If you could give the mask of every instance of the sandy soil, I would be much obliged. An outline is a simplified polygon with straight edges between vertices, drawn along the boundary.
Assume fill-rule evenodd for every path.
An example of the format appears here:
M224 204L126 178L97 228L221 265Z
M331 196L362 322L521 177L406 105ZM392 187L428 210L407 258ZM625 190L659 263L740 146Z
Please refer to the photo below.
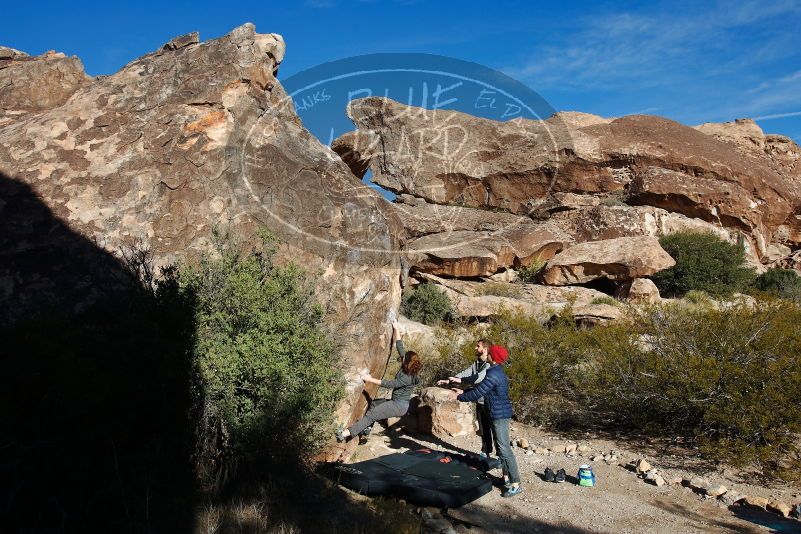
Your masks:
M471 534L549 532L580 533L699 533L736 532L740 533L801 532L801 522L749 507L735 506L730 509L716 499L705 497L679 485L654 486L644 481L623 465L643 456L667 478L701 476L747 495L762 496L772 500L781 500L792 505L801 501L801 490L787 486L768 488L748 484L731 471L713 467L696 460L693 453L657 443L632 443L601 436L561 436L519 424L512 424L512 439L524 437L534 446L553 449L556 444L570 441L589 446L590 451L570 457L562 453L534 454L515 448L524 488L522 495L507 499L501 497L498 483L493 491L464 507L447 511L433 530ZM413 448L427 447L443 451L474 452L480 448L480 438L473 435L442 440L431 436L410 435L391 428L374 434L356 451L353 462ZM579 464L590 463L597 477L596 488L582 488L569 480L561 484L545 482L542 474L548 465L555 470L563 468L574 481ZM601 460L590 461L590 456L616 451L618 459L610 465ZM499 482L500 470L489 473ZM433 511L435 524L442 511Z

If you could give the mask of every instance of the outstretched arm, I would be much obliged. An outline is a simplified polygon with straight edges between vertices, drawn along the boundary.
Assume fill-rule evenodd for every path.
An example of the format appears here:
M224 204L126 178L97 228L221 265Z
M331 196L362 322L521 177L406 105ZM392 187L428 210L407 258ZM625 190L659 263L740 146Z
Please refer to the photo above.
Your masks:
M458 395L457 400L464 402L471 402L483 397L493 389L496 385L495 380L490 376L486 376L482 381L476 384L474 388L464 392Z
M405 348L403 343L400 337L399 325L396 319L392 324L393 330L393 338L396 344L396 348L401 358L405 358Z

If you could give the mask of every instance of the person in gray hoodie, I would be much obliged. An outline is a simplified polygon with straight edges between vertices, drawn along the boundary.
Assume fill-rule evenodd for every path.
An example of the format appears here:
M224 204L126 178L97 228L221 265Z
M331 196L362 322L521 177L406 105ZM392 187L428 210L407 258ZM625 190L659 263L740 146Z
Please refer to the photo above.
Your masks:
M492 343L485 339L479 339L475 347L476 355L476 359L470 366L445 380L438 380L437 385L446 385L452 383L470 383L475 385L483 380L490 365L488 362L488 351ZM482 447L480 456L484 457L488 457L492 454L494 441L493 437L492 424L489 412L482 397L476 401L476 409L477 417L482 438Z

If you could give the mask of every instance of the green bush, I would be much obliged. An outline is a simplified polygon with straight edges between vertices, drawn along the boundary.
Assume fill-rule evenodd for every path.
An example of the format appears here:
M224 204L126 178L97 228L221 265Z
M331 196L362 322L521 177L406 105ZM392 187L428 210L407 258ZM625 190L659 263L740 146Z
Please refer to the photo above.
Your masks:
M472 327L462 326L455 328L441 328L437 330L435 338L436 342L432 349L425 352L425 364L420 373L420 379L422 387L433 386L440 379L444 379L464 369L473 363L476 358L474 347L477 340L482 337Z
M206 479L218 477L240 462L262 461L275 464L286 459L304 458L314 453L331 430L332 414L342 394L337 368L337 350L331 336L321 325L323 310L314 300L311 280L295 265L277 266L272 263L273 240L266 235L259 250L243 253L230 237L217 234L216 254L203 256L197 265L186 266L173 275L182 292L194 300L194 340L192 348L196 374L195 392L199 403L199 459L201 475Z
M525 283L536 283L540 273L547 263L547 261L535 259L529 265L520 267L518 270L518 281Z
M434 326L439 324L449 316L453 314L452 305L447 295L434 284L428 283L423 283L412 289L403 296L402 307L404 315L411 320Z
M652 278L664 297L679 297L691 290L702 290L714 296L727 296L735 292L741 292L749 286L755 275L753 269L744 267L745 253L741 246L731 244L710 233L675 233L660 238L660 245L676 260L676 265L666 270L656 273Z
M801 321L801 308L788 302L757 301L756 306L740 303L723 310L708 307L695 309L666 306L650 308L635 319L629 335L605 344L594 359L596 385L595 402L604 405L608 412L623 416L636 427L657 432L680 432L698 437L708 456L737 463L768 462L776 466L794 450L795 434L801 430L801 370L798 365L801 338L795 326Z
M701 290L690 290L682 297L684 301L694 305L704 306L707 305L712 305L714 302L710 296L705 292Z
M801 301L801 278L796 271L789 269L770 269L756 278L754 282L753 287L758 290L772 295L777 297L784 298L796 301Z
M510 379L510 393L518 418L533 424L609 426L664 436L683 436L697 440L705 457L740 464L752 463L783 477L792 472L779 470L781 466L789 467L798 453L795 443L801 428L801 369L798 357L801 352L801 336L796 325L801 323L801 307L789 301L756 298L755 303L736 302L722 310L707 306L691 307L668 303L631 310L625 321L584 330L565 318L544 326L529 316L502 314L484 334L510 349L510 363L506 369Z

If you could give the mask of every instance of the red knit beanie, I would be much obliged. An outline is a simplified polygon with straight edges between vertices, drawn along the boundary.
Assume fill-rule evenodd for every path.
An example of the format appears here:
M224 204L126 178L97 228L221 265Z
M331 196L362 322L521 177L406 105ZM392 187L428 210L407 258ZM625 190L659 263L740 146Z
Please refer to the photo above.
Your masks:
M488 350L490 356L493 362L497 364L503 364L508 358L508 351L503 346L497 345L492 345Z

